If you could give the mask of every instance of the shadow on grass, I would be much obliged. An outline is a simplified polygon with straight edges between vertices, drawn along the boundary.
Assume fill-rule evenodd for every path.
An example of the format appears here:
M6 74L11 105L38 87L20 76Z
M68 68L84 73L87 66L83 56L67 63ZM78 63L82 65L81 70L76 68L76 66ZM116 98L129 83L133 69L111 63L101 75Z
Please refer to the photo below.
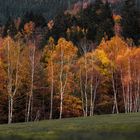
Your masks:
M140 133L136 132L134 133L130 133L112 132L108 133L110 132L91 132L87 133L77 132L68 132L70 133L61 134L56 138L51 138L46 136L38 137L39 136L27 137L29 138L22 136L18 136L14 135L8 136L2 136L1 135L0 140L139 140L140 136Z
M120 133L112 132L108 133L110 132L97 132L97 133L95 132L91 133L93 132L87 133L80 133L76 132L78 133L66 134L67 137L63 136L61 136L60 140L140 140L140 133L136 132L138 133L124 133L118 132Z
M29 139L30 138L26 138L19 136L2 136L1 135L0 140L35 140L31 138Z

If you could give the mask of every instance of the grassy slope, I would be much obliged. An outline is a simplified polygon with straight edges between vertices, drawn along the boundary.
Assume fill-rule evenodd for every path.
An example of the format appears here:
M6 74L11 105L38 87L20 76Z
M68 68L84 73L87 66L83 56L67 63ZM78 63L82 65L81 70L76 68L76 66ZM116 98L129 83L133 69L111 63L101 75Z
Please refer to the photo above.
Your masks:
M134 114L106 115L98 116L83 118L76 118L59 120L45 121L30 123L26 123L7 125L0 125L0 140L139 140L140 138L140 113L136 113L138 114Z

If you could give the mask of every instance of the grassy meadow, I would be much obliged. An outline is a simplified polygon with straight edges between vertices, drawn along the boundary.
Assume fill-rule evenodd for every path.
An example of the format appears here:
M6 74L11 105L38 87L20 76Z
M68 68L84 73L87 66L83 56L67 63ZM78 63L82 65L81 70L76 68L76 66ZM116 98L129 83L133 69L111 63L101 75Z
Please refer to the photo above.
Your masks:
M140 138L140 113L136 113L132 114L128 114L110 115L104 115L91 117L83 118L76 118L57 120L50 120L38 122L24 123L15 124L7 125L0 125L0 140L139 140Z

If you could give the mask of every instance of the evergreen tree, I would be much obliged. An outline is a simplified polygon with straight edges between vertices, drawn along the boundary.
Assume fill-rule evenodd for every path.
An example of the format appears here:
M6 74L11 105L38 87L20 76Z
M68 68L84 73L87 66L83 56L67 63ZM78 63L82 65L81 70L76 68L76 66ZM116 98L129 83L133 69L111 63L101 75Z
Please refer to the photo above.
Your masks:
M67 29L76 24L76 18L70 15L71 14L66 14L62 13L57 16L56 17L54 20L54 24L53 28L49 31L48 37L49 39L49 36L52 36L57 43L57 40L61 37L67 38L65 37L67 37L66 33Z
M36 27L44 27L46 24L46 20L43 16L42 14L35 14L31 11L32 12L25 12L27 13L23 16L20 27L20 30L23 29L25 24L31 21L34 22Z
M11 18L12 17L9 17L4 27L3 36L4 37L8 35L12 37L14 37L17 33L18 32L14 22Z
M79 16L80 17L79 20L79 26L83 28L88 30L87 35L87 39L94 41L95 39L96 29L95 12L94 6L95 5L91 4L85 9L80 11Z
M140 14L139 10L138 10L136 5L135 0L125 0L124 5L122 11L122 27L123 31L122 35L126 38L132 38L135 43L138 44L138 40L140 39Z
M96 0L95 3L91 4L88 8L83 10L80 14L80 25L85 28L88 29L87 38L87 39L91 40L96 43L99 44L102 39L105 35L109 37L108 38L112 37L114 34L114 22L111 8L109 3L108 2L104 3L100 0Z
M94 8L96 9L97 25L96 39L99 44L104 36L105 37L106 37L110 39L113 35L114 37L114 23L112 11L109 3L107 1L105 4L99 5L99 9L97 8L98 9Z

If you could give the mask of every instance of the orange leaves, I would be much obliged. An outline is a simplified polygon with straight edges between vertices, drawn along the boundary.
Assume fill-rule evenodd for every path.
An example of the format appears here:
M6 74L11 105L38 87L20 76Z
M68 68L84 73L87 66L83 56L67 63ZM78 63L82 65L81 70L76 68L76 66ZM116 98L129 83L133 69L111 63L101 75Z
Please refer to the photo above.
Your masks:
M56 46L56 53L59 55L61 55L62 51L64 55L63 56L64 58L69 59L74 57L77 52L77 48L73 45L73 43L69 41L69 42L64 39L65 38L61 38L58 40L58 44Z
M73 80L74 76L72 73L72 67L75 60L74 60L77 56L77 49L72 43L72 42L67 41L63 38L60 38L58 41L57 45L55 47L53 43L49 44L53 41L49 41L48 47L47 45L45 51L47 53L43 54L46 56L47 67L46 70L47 80L50 84L52 80L53 77L53 79L56 90L59 90L60 82L60 74L62 77L62 81L64 85L66 81L66 88L69 93L72 91L72 87L74 79ZM52 74L52 70L53 68L53 72ZM50 40L52 40L51 37ZM52 48L53 45L53 50ZM49 54L49 58L48 56Z
M128 45L118 36L116 36L111 39L112 40L106 41L102 41L102 42L99 46L100 49L104 50L104 51L106 54L109 60L111 60L112 66L115 67L116 67L116 63L118 62L116 62L118 58L118 56L124 55L126 52L126 51L130 51L128 49Z
M35 23L31 21L30 22L25 24L24 27L24 32L27 34L32 34L35 28Z
M77 117L82 115L82 104L81 100L77 97L76 97L72 95L66 94L64 95L63 108L63 117ZM60 108L59 105L60 99L59 95L57 96L55 96L54 99L54 107L57 109L58 113Z
M5 71L3 62L1 58L0 59L0 92L2 90L3 90L4 86L5 88L6 76L6 71ZM2 91L2 92L3 92L3 91Z
M4 39L2 47L2 51L1 49L3 57L3 61L7 64L6 62L8 61L9 58L9 62L11 66L11 67L16 68L16 66L17 58L20 50L19 46L20 47L18 42L14 41L11 37L8 36L8 37Z
M64 59L65 62L70 62L72 58L73 59L76 55L77 51L77 48L73 46L72 42L69 42L64 39L65 38L60 38L58 41L58 43L55 48L56 48L53 53L52 56L53 54L53 59L56 61L61 61L61 59Z
M82 113L82 103L80 99L71 95L67 95L65 96L64 97L64 102L63 115L66 117L71 117L69 116L73 117L80 116Z
M54 21L52 20L50 20L47 25L48 25L49 30L51 30L52 29L54 25Z
M119 15L115 15L114 13L113 18L116 23L120 23L122 19L123 18Z
M75 33L84 35L88 33L86 32L89 30L82 28L81 28L78 26L72 26L72 27L67 29L67 35L69 36L74 34Z

